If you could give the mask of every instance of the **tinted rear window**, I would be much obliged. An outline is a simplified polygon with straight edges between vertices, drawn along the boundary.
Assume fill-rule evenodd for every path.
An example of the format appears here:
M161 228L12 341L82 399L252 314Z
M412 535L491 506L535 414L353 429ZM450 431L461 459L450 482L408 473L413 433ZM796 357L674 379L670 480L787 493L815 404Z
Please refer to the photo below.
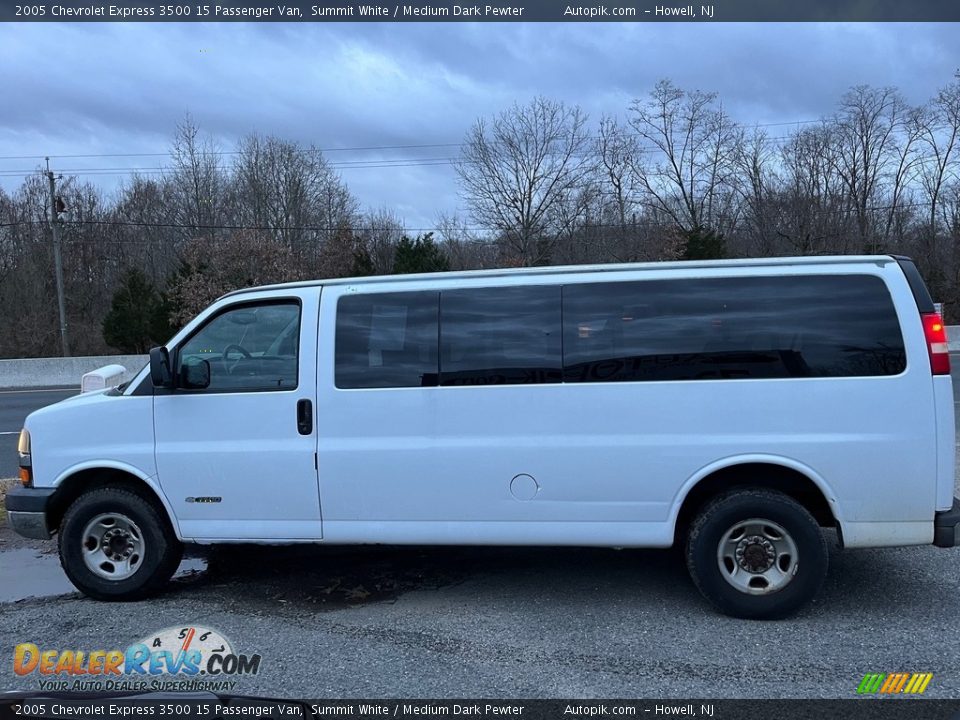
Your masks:
M561 290L558 286L502 287L447 291L441 293L440 350L440 385L532 384L562 382L561 316Z
M568 285L563 289L564 347L564 381L574 382L864 376L895 375L905 370L906 361L903 341L891 297L881 278L864 275L829 275L672 280Z
M338 388L375 388L429 386L437 384L438 313L438 292L412 292L346 296L338 302L335 347L335 381Z

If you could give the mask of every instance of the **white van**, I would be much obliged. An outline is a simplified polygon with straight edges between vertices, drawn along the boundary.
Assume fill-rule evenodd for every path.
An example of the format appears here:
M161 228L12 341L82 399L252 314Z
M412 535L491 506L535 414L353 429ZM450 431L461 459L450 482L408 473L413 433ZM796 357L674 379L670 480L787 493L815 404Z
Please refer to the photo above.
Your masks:
M843 546L960 545L960 504L954 498L954 402L944 326L912 261L902 257L864 256L562 267L344 279L271 286L229 293L151 355L150 364L125 386L77 396L29 415L19 443L22 486L6 496L10 522L24 536L45 538L57 531L63 568L78 589L99 600L143 598L161 588L178 565L183 543L445 544L658 547L683 544L695 585L721 612L763 619L790 614L815 595L828 569L823 528L835 528Z

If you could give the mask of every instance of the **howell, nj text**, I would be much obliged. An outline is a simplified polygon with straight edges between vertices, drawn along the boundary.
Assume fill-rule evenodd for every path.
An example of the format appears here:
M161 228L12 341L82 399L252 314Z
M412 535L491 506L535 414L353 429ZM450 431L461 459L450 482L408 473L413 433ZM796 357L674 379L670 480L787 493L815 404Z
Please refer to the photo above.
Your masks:
M587 717L610 716L634 716L640 714L637 707L632 705L602 704L566 705L563 715L570 715ZM693 704L686 704L657 704L651 707L643 707L643 714L656 716L713 717L715 707L711 704L700 705L699 709Z

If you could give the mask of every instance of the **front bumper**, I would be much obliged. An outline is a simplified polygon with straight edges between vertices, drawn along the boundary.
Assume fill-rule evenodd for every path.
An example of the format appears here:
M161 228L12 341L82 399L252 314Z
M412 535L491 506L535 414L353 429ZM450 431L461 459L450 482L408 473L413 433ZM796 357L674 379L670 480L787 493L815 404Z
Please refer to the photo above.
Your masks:
M33 539L48 539L52 533L47 523L47 510L49 502L56 489L52 488L31 488L15 487L6 494L5 505L10 523L15 532L25 537Z
M935 530L933 544L938 547L947 548L960 546L960 499L955 498L951 510L942 512L935 513L934 531Z

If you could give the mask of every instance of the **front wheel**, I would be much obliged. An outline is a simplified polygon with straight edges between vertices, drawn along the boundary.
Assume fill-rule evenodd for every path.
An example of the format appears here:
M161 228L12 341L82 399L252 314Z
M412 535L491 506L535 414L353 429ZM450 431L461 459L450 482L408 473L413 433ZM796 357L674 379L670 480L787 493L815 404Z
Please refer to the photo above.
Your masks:
M721 612L735 617L754 619L778 619L794 613L814 597L825 579L828 562L827 546L819 525L809 512L793 499L779 492L757 489L747 489L725 494L708 503L692 524L687 541L687 565L694 583L705 597Z
M83 494L72 503L63 517L59 531L59 552L62 566L70 581L84 594L98 600L137 600L154 594L173 576L182 556L182 548L167 520L153 505L140 495L128 489L116 487L104 487Z

